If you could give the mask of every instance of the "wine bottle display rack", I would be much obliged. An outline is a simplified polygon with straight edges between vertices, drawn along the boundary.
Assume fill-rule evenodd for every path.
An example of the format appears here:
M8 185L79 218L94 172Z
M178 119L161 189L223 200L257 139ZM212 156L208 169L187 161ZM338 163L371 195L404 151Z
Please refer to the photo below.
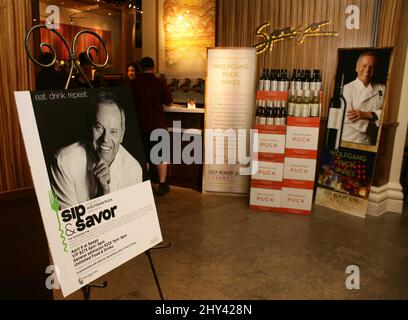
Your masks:
M256 124L265 125L286 125L287 121L287 116L304 117L319 117L321 113L322 89L322 84L320 74L320 70L313 70L313 77L311 70L305 70L295 69L292 74L292 78L289 82L288 71L284 69L280 70L274 69L270 70L264 69L258 85L257 99L256 104Z
M322 84L319 70L294 70L290 81L287 70L269 70L265 69L258 84L255 127L258 131L258 145L253 156L253 163L257 168L256 173L252 175L250 201L250 208L254 210L301 214L306 215L311 214L316 165L322 96Z

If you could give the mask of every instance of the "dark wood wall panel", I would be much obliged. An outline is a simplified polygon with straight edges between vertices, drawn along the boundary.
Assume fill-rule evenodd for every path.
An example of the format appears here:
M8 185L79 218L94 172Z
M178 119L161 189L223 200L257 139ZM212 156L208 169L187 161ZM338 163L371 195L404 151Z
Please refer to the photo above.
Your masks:
M395 136L398 125L398 113L400 106L400 100L402 89L402 85L406 60L408 43L407 20L408 22L408 1L404 0L382 0L379 31L377 41L377 46L390 46L394 47L392 66L392 71L389 75L389 83L385 101L385 105L384 124L382 129L374 176L373 185L377 187L388 183L391 168Z
M297 44L295 38L276 43L272 51L258 56L258 66L259 72L264 68L286 68L291 70L294 68L321 69L323 74L325 97L323 107L323 116L327 115L329 97L333 91L337 60L337 49L347 47L366 47L371 46L373 18L374 20L375 0L256 0L218 0L217 25L217 45L229 47L252 46L259 42L259 38L255 34L256 27L265 22L270 22L269 32L275 29L287 27L306 26L313 22L318 22L324 20L330 20L331 24L321 29L327 31L337 31L340 35L336 37L308 37L303 44ZM360 6L360 30L347 30L345 23L347 15L346 8L351 4Z
M392 71L389 76L389 83L385 109L384 119L386 123L393 123L397 121L402 87L404 68L407 50L408 38L408 33L407 29L408 23L408 1L404 0L382 0L380 20L380 26L377 41L377 46L384 47L394 47Z

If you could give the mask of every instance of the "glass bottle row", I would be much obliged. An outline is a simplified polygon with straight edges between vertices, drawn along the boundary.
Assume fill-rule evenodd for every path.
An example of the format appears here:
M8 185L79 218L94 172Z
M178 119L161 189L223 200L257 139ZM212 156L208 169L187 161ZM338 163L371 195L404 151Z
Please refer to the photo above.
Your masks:
M320 90L300 90L302 89L297 90L291 89L288 96L288 113L287 111L288 116L303 117L320 117L321 111Z
M322 88L321 72L317 69L312 70L298 69L293 70L291 79L289 79L289 73L287 69L264 69L259 80L258 87L258 91L287 91L290 89L301 90L321 90Z
M256 104L257 105L256 116L256 124L263 125L286 125L287 113L287 102L285 101L260 100L259 100L258 100Z

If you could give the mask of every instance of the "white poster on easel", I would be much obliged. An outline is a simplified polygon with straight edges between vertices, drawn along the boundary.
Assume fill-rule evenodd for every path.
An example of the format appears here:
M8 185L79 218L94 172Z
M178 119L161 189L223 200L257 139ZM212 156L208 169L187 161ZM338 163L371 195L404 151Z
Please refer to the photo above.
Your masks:
M203 192L215 192L237 194L248 194L250 174L247 169L250 162L249 152L250 140L249 132L252 127L255 97L256 57L256 48L213 48L207 50L207 67L205 113L205 157L203 185Z
M113 88L108 90L100 89L89 89L25 92L15 92L19 118L37 198L39 205L54 266L63 295L67 296L162 241L162 237L150 182L146 180L145 160L138 130L138 120L134 109L130 90L126 88Z

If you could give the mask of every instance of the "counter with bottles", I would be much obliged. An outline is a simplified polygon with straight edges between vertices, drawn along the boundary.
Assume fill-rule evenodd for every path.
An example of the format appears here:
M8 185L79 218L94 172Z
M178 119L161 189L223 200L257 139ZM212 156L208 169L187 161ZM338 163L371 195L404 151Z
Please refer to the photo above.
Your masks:
M187 105L177 104L173 104L170 106L164 106L164 112L183 113L191 113L204 114L204 108L197 107L195 108L188 108Z
M169 89L172 94L173 100L176 103L185 103L189 100L194 100L198 104L204 104L205 90L205 80L201 78L167 78L166 82Z

